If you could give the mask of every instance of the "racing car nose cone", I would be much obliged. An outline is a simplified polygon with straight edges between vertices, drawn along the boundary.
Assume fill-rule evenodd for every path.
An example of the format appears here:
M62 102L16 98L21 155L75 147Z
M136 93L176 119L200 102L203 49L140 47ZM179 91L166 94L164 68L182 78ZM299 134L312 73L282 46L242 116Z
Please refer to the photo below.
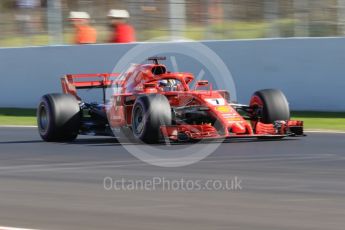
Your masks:
M231 132L234 133L238 134L242 134L246 133L246 127L240 123L233 123L231 126Z

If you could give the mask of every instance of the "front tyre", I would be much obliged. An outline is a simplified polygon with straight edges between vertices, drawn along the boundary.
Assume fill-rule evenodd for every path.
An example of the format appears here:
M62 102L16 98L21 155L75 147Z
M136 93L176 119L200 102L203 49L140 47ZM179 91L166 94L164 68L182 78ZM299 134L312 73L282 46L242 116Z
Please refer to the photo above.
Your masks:
M62 141L71 141L75 140L79 132L80 124L80 108L77 100L74 96L67 94L47 94L42 97L37 110L37 120L38 130L41 137L44 141L52 142L53 141L59 142Z
M266 90L261 90L254 93L252 97L250 102L250 106L253 110L252 121L255 122L259 121L266 124L271 124L277 121L285 121L290 119L290 113L288 101L282 91L275 89L264 89Z
M132 114L132 131L135 138L140 140L146 143L155 143L159 142L161 136L161 132L160 127L163 125L171 125L172 117L170 104L168 100L164 95L156 94L151 94L138 97L133 107Z

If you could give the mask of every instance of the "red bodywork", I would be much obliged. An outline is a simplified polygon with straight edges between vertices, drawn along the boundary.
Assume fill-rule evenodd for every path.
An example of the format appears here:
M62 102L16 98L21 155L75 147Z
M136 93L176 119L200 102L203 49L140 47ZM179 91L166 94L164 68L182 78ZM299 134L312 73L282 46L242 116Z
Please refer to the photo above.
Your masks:
M137 97L144 94L160 94L165 95L168 99L172 109L187 108L194 108L193 106L203 109L211 116L215 118L216 123L179 123L169 126L161 126L161 131L164 138L168 138L172 140L179 140L182 133L184 138L193 139L235 138L242 137L280 137L289 136L291 128L303 128L303 121L280 121L278 126L275 124L265 124L256 119L250 122L238 112L238 106L234 106L230 102L230 95L227 91L221 90L213 90L212 85L208 85L206 81L201 81L195 84L193 74L189 73L171 73L167 71L165 66L157 63L153 64L134 64L125 72L121 74L116 73L67 75L62 78L62 88L64 93L75 95L80 100L77 94L77 89L84 88L95 88L112 89L110 100L106 100L104 91L104 108L107 113L109 126L113 129L124 127L131 127L133 105ZM179 83L173 91L167 91L158 85L161 80L170 80L173 79ZM246 110L250 114L251 107L247 105ZM257 104L261 101L252 101L251 104ZM197 86L191 88L192 83Z

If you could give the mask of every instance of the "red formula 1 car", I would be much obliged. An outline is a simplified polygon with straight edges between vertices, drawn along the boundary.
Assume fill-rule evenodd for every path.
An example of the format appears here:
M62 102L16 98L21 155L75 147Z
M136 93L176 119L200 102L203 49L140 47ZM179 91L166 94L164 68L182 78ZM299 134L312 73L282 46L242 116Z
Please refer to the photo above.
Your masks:
M37 117L39 133L44 141L70 141L75 139L78 134L104 135L126 137L132 140L138 140L148 143L156 143L163 140L180 141L187 141L211 139L256 137L261 138L279 138L303 135L303 121L291 121L289 107L286 97L280 90L272 89L261 90L254 93L248 105L232 103L230 93L224 90L213 90L211 84L204 80L194 83L195 87L191 88L194 77L191 73L176 73L168 72L165 66L157 61L166 59L163 57L155 57L147 59L154 62L150 64L134 64L126 71L121 74L89 74L67 75L62 78L62 84L63 94L48 94L43 96L37 110ZM78 96L77 89L88 89L91 88L99 88L103 90L103 103L87 103ZM107 91L110 90L110 96L106 98Z

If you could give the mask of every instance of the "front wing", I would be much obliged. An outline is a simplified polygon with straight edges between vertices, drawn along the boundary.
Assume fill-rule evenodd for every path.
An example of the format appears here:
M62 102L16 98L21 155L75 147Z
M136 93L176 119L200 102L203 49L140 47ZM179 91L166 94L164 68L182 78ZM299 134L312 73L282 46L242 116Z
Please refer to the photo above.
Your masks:
M165 139L169 139L173 141L182 141L216 139L226 139L249 138L280 138L292 136L305 136L303 129L303 121L289 120L291 121L277 121L273 124L265 124L258 121L255 125L255 129L249 131L245 134L237 134L229 132L226 128L224 132L221 132L211 125L209 124L197 125L193 125L185 124L181 125L161 126L161 131Z

